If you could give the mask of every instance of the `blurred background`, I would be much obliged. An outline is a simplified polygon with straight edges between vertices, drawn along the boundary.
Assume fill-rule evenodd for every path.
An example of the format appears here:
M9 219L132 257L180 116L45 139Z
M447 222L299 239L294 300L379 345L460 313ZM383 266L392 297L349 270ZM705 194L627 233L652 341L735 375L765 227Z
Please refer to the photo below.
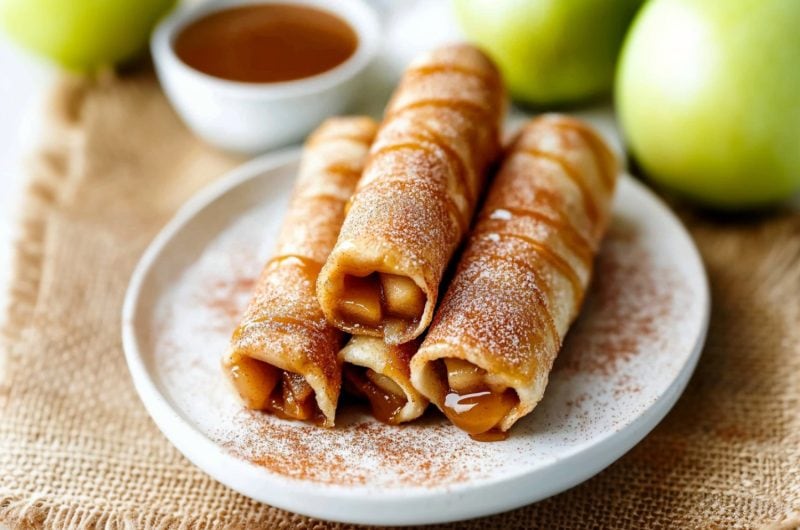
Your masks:
M510 116L511 122L538 112L555 110L577 113L593 122L628 160L634 173L668 196L701 212L743 215L776 209L797 208L800 183L800 30L800 3L796 0L523 0L364 0L380 19L379 50L350 107L378 114L400 72L414 55L438 43L466 39L479 44L499 63L515 105ZM156 22L206 2L182 2L176 6L174 0L121 0L113 2L86 0L0 0L0 286L6 281L20 193L24 185L24 156L42 136L40 116L45 93L60 76L100 77L112 71L151 68L147 44Z

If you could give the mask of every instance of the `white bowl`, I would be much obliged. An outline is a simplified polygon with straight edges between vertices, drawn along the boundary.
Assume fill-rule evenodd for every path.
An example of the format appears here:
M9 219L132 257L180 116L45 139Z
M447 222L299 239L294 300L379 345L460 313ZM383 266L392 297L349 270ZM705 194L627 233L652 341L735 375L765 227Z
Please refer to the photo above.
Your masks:
M375 11L362 0L215 0L190 8L179 9L161 22L153 33L151 48L159 80L169 99L186 124L199 136L210 143L227 150L253 154L302 139L326 117L345 112L356 96L365 71L378 49L379 22ZM176 36L190 23L210 13L235 6L271 3L290 3L317 7L336 14L349 24L358 36L358 47L353 55L335 68L314 76L293 81L269 83L249 83L232 81L207 75L191 67L177 57L173 45Z

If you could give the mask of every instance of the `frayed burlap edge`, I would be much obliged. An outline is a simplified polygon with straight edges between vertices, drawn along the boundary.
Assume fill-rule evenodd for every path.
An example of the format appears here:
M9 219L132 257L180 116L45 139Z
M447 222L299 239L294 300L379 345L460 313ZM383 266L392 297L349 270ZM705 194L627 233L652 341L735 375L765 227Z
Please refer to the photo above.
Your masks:
M783 515L779 520L763 526L761 530L794 530L800 528L800 511L793 511Z
M43 528L68 528L78 530L102 528L108 530L143 528L155 530L197 530L215 527L210 521L199 519L187 520L186 517L162 513L154 513L144 514L134 511L119 513L108 512L98 508L90 509L76 505L55 505L45 499L32 499L21 496L3 499L0 503L0 524L6 524L15 530L37 530Z
M87 82L74 78L64 78L45 103L48 117L47 135L42 140L35 157L27 161L29 181L21 201L19 228L19 234L14 244L11 281L9 288L9 299L8 310L2 330L3 342L22 334L36 305L42 269L43 248L46 237L48 213L68 186L69 181L77 172L77 168L69 166L74 157L70 156L81 142L80 119L80 109ZM0 353L6 356L6 347Z
M46 103L48 114L53 116L50 134L44 138L35 158L28 161L30 178L20 203L18 228L19 232L13 244L10 282L7 287L8 301L6 313L0 321L0 406L5 408L8 392L7 367L10 361L9 343L23 333L37 304L42 268L43 249L46 238L48 212L57 201L71 173L67 171L73 144L80 141L80 131L79 127L81 99L85 91L81 80L65 77Z
M53 206L57 204L70 176L69 168L71 148L80 140L80 110L82 91L77 79L63 79L45 104L48 116L49 133L41 142L36 157L27 161L29 180L20 202L18 228L19 232L13 246L11 281L8 287L8 304L0 334L0 408L5 408L9 391L6 368L10 361L9 343L23 334L34 312L38 300L49 214ZM0 523L20 528L40 528L51 515L54 507L41 500L0 492ZM73 518L77 511L70 509L56 517L61 520ZM89 525L99 521L97 517L80 517Z
M11 282L8 288L8 307L0 333L0 408L5 407L8 390L5 368L9 362L9 342L23 335L37 305L50 212L69 191L71 184L80 174L80 157L73 156L81 149L81 108L83 95L91 82L74 78L64 78L45 103L48 119L47 135L42 138L36 156L27 161L29 180L20 203L19 232L13 248ZM44 497L31 499L29 495L0 491L0 523L22 530L44 528L140 528L167 529L204 528L205 524L198 520L187 526L186 518L167 514L111 513L96 509L87 509L78 505L66 505Z

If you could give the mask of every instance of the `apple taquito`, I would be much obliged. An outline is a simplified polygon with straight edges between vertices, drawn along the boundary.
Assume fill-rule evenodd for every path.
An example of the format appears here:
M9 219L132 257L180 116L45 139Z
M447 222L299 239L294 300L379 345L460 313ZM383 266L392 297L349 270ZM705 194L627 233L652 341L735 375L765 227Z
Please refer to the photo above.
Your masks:
M420 343L414 340L398 345L388 345L380 338L360 335L352 337L340 353L340 360L343 365L343 385L348 392L369 402L374 417L383 423L394 424L408 422L422 415L428 404L428 400L413 387L410 380L410 361Z
M388 344L399 344L418 337L431 321L442 277L449 260L468 229L478 196L482 190L485 171L499 151L499 131L505 103L504 89L497 68L480 50L468 45L455 45L434 50L413 61L403 77L387 108L384 120L377 134L364 175L350 203L347 215L336 245L319 276L318 291L320 303L328 319L341 329L354 334L382 337Z
M543 395L552 365L569 327L578 312L591 275L593 260L607 225L618 170L616 160L601 138L582 121L557 115L547 115L529 122L509 146L453 277L421 348L411 361L411 375L414 386L440 408L453 423L479 440L499 439L518 420L532 411Z
M345 207L361 175L377 126L369 117L349 117L328 119L310 136L305 146L294 191L278 238L275 253L263 269L248 307L232 337L222 365L248 408L271 412L285 418L314 421L332 427L341 385L341 366L337 356L345 338L344 334L327 322L317 300L316 282L319 271L334 245L343 221Z

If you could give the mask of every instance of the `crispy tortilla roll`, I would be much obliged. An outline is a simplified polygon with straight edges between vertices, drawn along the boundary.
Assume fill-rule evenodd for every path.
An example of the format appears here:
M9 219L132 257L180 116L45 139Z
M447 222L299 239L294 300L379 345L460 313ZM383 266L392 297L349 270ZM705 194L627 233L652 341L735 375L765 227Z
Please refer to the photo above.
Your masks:
M412 341L399 345L388 345L380 338L364 336L353 336L346 346L340 352L340 360L343 364L343 384L350 393L369 400L374 417L383 423L396 424L410 421L422 415L427 407L428 401L411 385L409 364L420 343Z
M541 398L553 363L567 330L578 312L590 277L594 258L609 219L611 200L618 170L615 158L599 136L580 120L551 114L529 122L508 150L425 341L411 362L412 383L440 408L454 424L481 440L499 439L518 420L530 412Z
M231 341L230 348L223 360L223 366L248 408L269 411L281 417L319 422L332 427L341 384L341 367L337 356L345 336L326 321L316 297L316 281L319 271L334 245L344 217L345 205L359 180L377 126L369 117L330 118L315 131L306 144L294 193L280 233L274 257L266 264L256 286L254 295Z
M440 48L423 56L411 64L388 106L385 117L371 150L367 168L354 196L336 246L321 272L318 283L319 301L328 319L341 329L356 334L383 337L388 344L400 344L419 336L431 321L441 279L448 262L469 226L478 196L483 186L485 170L496 156L499 148L498 132L504 108L505 97L498 70L482 52L467 44Z

